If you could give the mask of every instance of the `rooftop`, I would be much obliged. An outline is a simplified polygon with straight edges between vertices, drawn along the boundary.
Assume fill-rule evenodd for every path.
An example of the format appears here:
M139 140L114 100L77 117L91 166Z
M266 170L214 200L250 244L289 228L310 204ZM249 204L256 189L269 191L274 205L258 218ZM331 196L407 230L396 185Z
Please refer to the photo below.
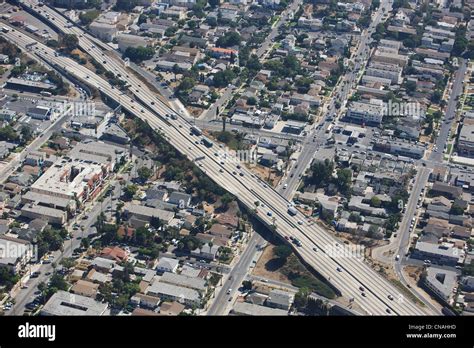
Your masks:
M108 305L94 300L88 297L70 293L61 290L57 292L50 298L41 311L42 315L67 316L82 315L97 316L106 315Z

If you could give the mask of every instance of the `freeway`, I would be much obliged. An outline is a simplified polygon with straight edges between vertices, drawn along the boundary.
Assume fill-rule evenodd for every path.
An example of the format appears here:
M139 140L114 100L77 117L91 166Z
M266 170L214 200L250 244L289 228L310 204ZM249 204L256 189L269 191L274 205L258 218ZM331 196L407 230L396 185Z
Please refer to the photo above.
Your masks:
M391 10L392 0L382 0L378 9L374 15L370 26L362 34L357 50L350 59L355 65L349 68L345 75L340 79L331 93L329 105L324 105L321 120L307 136L297 162L289 171L286 180L281 182L278 191L286 198L290 200L298 187L300 179L311 163L315 154L322 145L327 137L326 133L331 121L336 117L338 110L336 106L336 101L341 101L341 109L345 104L352 90L357 84L360 71L367 62L370 52L369 45L372 40L371 36L375 29L385 14Z
M340 291L341 295L356 301L369 315L422 315L427 313L410 301L401 297L398 290L389 282L369 267L363 260L347 250L347 254L341 258L340 249L344 249L335 238L318 225L309 226L303 222L304 216L299 213L292 217L287 212L289 202L270 187L256 177L244 166L237 165L235 160L224 162L215 157L212 149L200 144L201 137L190 134L191 124L179 114L175 119L167 116L176 114L162 100L161 96L156 96L144 86L132 75L126 77L136 101L114 88L109 83L86 68L67 57L56 57L54 51L43 45L38 44L35 52L40 58L50 60L54 64L81 80L93 85L110 98L119 102L124 110L142 119L159 132L179 151L191 160L201 155L205 158L198 163L204 173L235 196L264 223L272 228L282 237L294 237L300 239L301 247L294 247L296 251L306 263L327 279ZM64 30L78 35L81 48L99 61L104 54L103 49L84 32L79 28L73 27ZM103 64L104 68L115 73L129 75L123 63L114 59L110 59ZM4 37L19 45L25 45L31 42L31 38L19 37L15 31L11 31ZM55 11L45 7L50 17L54 16L57 26L65 28L67 20ZM361 286L365 289L364 296L360 290ZM34 1L28 1L34 8Z

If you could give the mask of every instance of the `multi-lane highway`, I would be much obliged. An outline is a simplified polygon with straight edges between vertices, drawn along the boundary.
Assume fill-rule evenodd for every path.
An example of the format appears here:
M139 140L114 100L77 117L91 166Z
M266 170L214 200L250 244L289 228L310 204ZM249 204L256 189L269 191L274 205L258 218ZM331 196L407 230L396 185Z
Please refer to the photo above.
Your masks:
M217 158L214 150L201 144L199 136L191 135L189 122L178 114L176 119L165 117L176 113L166 105L161 98L153 93L126 69L121 61L109 56L107 60L103 58L106 54L100 46L98 41L77 27L66 28L67 20L54 10L44 6L41 11L41 16L47 12L50 18L55 17L54 23L66 32L76 34L79 38L79 44L83 50L92 56L108 70L122 76L129 84L129 91L134 95L134 99L112 87L109 83L86 68L67 57L56 56L54 51L41 44L36 45L35 53L42 59L48 60L77 78L101 90L104 94L120 103L123 109L147 122L152 128L164 134L165 138L179 151L191 160L199 156L205 156L199 163L200 168L218 184L225 188L234 195L266 224L273 227L281 237L293 236L301 241L301 246L294 248L304 261L328 280L346 297L352 299L369 314L378 315L421 315L427 313L407 299L400 297L399 291L389 282L369 267L363 260L352 253L321 227L317 225L308 226L304 221L303 215L299 213L291 217L287 212L289 202L266 184L257 178L243 165ZM23 47L35 39L19 35L15 30L3 35L8 39ZM40 9L35 1L25 1L26 6L32 6L35 11Z

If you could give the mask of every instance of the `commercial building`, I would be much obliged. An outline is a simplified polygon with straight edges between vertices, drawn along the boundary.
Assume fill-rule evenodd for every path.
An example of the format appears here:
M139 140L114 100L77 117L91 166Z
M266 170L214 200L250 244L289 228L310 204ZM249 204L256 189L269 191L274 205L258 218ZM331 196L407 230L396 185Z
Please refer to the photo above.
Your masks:
M415 258L425 260L429 260L434 263L442 265L449 265L454 266L459 262L460 258L460 250L452 246L445 245L439 244L435 244L426 242L418 241L412 254L412 257Z
M379 77L381 78L390 79L393 84L400 84L402 81L402 74L403 68L397 65L371 62L368 68L366 69L365 74L367 76Z
M376 151L402 156L419 159L423 157L425 150L425 148L419 145L399 141L387 140L382 140L373 145L373 149Z
M25 217L29 219L40 219L46 221L51 224L62 226L67 220L67 214L65 211L41 205L34 203L28 203L23 206L21 210L21 216Z
M266 305L273 308L284 309L282 310L288 311L292 305L294 299L294 295L288 292L281 290L277 289L273 289L270 293L269 296L266 301Z
M474 158L474 122L466 120L465 121L460 132L457 145L457 151L460 156Z
M383 101L378 99L370 99L369 103L365 102L355 102L351 103L346 114L346 118L351 121L359 124L378 125L382 122L384 108Z
M55 293L48 301L41 310L40 315L47 316L74 316L78 315L85 316L100 316L109 314L107 303L98 302L91 298L67 292L62 290Z
M288 312L284 310L280 309L272 308L245 302L237 302L234 306L231 313L236 315L245 316L287 316Z
M90 24L89 29L91 32L99 38L105 41L112 41L116 36L118 32L117 26L114 24L104 23L98 22L94 22Z
M401 67L403 67L407 64L408 60L408 56L402 55L397 54L399 53L391 53L378 49L372 57L372 61L379 62L389 64L395 64Z
M52 92L56 87L55 85L48 83L36 81L27 80L13 77L8 79L6 83L3 87L16 90L35 93L39 93L43 91Z
M121 33L116 36L116 38L120 52L125 52L126 49L130 47L134 48L151 46L153 44L154 40L150 38L141 36L122 33Z
M92 141L90 142L82 142L77 144L70 152L68 156L77 160L88 161L99 164L109 172L114 171L116 167L128 159L129 153L126 149L99 141Z
M52 117L52 113L53 115L51 108L40 106L38 106L33 108L29 108L26 113L28 117L29 116L34 119L43 120L50 120Z
M171 301L176 301L180 303L184 304L189 307L199 306L201 302L201 297L198 291L192 289L156 281L152 285L147 288L146 294L149 295L160 297L162 301L170 300Z
M51 208L64 211L74 211L76 208L76 202L74 199L64 198L57 197L32 191L29 191L22 195L21 199L22 203L29 204L34 204Z
M436 296L443 302L448 302L452 295L453 295L453 291L457 283L457 272L448 270L435 267L431 266L426 269L426 277L424 280L424 285Z
M6 236L0 236L0 267L4 267L11 271L15 274L18 274L23 267L34 257L33 253L33 249L29 241Z
M160 283L161 282L193 289L200 292L205 292L207 288L205 279L194 277L190 277L185 275L177 274L169 272L165 272L160 279Z
M145 221L150 221L152 217L159 218L161 222L167 224L174 218L174 213L172 212L140 205L131 203L126 203L124 207L124 212L125 216L129 217L134 216L139 219Z
M53 165L31 186L31 190L38 193L66 199L72 199L83 202L94 196L99 191L104 179L108 174L100 165L92 162L63 157Z

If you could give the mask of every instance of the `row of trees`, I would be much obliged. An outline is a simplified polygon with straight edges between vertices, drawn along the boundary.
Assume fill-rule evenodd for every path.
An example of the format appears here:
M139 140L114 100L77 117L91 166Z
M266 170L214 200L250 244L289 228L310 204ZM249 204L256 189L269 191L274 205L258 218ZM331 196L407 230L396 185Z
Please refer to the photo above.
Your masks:
M155 52L154 48L150 47L146 47L140 46L138 47L129 47L125 50L124 54L124 58L128 58L132 61L136 63L140 63L144 61L144 60L148 60L152 58Z

